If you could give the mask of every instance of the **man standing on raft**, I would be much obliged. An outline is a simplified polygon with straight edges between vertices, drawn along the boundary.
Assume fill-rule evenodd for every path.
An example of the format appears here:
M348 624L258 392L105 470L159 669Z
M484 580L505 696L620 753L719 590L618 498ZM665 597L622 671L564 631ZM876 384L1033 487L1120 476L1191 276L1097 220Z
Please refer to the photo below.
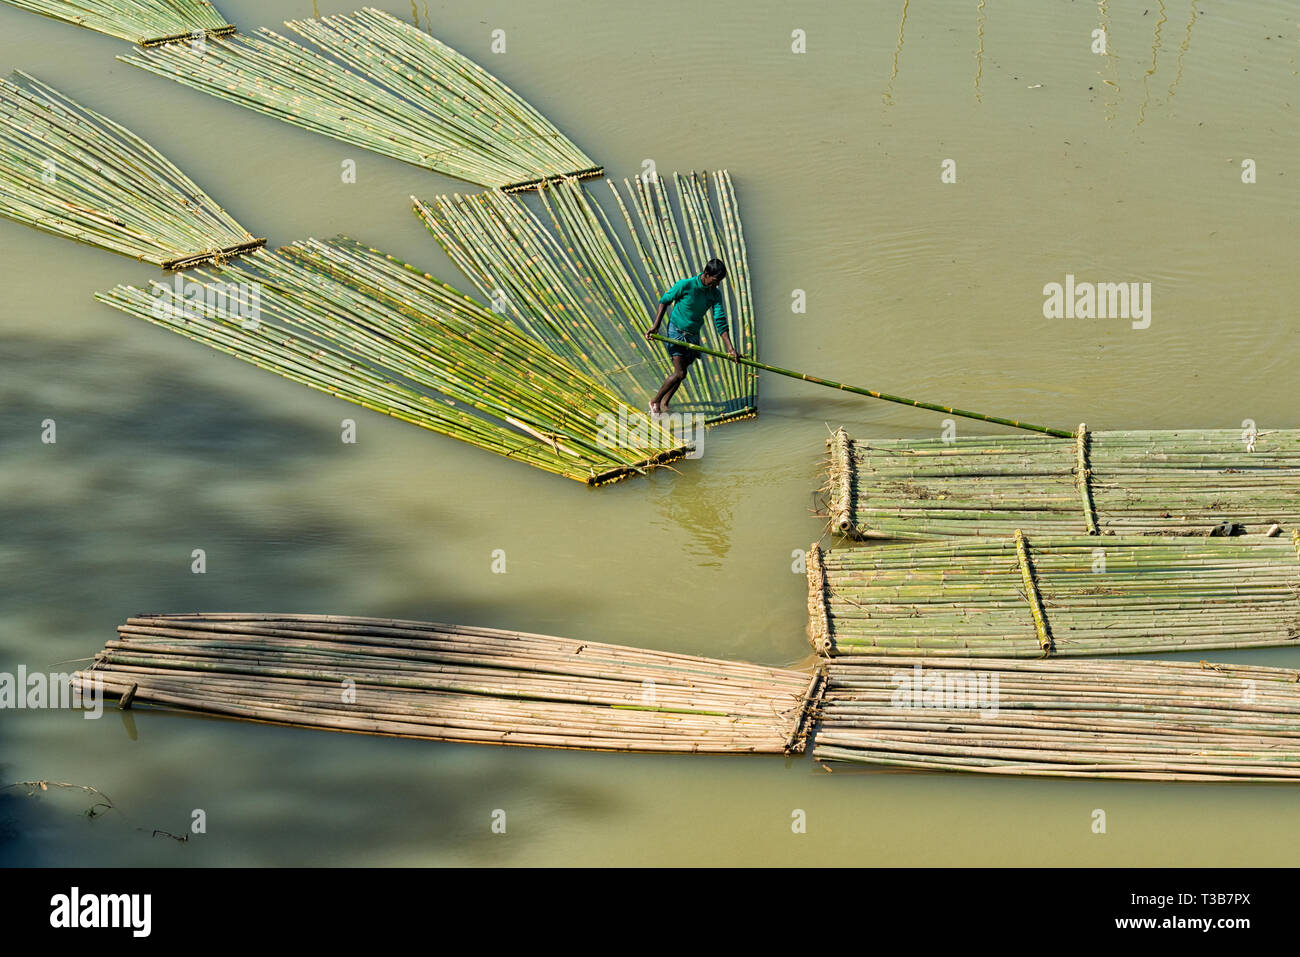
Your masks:
M646 334L647 341L658 332L668 306L673 306L666 333L668 338L696 345L701 345L700 331L707 313L711 308L714 327L730 357L734 360L740 359L729 337L729 327L719 283L726 277L726 267L720 259L712 258L705 266L701 274L678 281L659 300L659 308L652 327ZM699 354L685 346L670 342L665 346L674 368L649 405L650 414L667 413L668 404L685 378L688 370Z

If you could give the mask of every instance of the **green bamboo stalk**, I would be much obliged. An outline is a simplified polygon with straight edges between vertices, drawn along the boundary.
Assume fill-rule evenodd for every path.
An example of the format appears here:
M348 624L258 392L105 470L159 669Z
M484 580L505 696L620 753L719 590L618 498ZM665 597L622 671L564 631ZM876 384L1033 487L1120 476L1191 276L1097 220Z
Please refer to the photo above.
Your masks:
M663 351L646 343L643 334L661 291L685 274L661 274L651 259L677 270L669 251L674 198L680 208L696 255L720 255L732 264L728 281L748 290L748 263L734 228L739 219L728 179L719 178L715 198L726 216L727 230L716 229L714 213L705 211L711 200L706 177L676 177L676 197L661 184L654 200L649 192L633 196L633 203L654 202L657 212L650 214L638 205L639 232L613 183L607 181L627 228L626 240L584 187L571 178L557 180L536 191L543 215L536 215L523 199L492 192L471 196L441 196L428 204L412 197L414 210L449 256L487 298L504 293L504 311L520 328L633 404L640 404L656 392L671 367ZM676 396L677 407L685 412L703 412L710 423L753 414L756 376L703 364ZM732 323L739 341L754 342L752 313L746 294L736 293Z
M187 40L197 33L208 37L227 35L235 31L208 0L0 0L14 7L140 44L144 46L169 41Z
M178 43L118 58L122 61L288 123L425 168L487 186L508 187L564 175L597 175L597 164L516 93L477 64L422 31L383 11L367 8L352 14L286 22L286 26L312 45L308 46L264 28L252 36L210 41L202 51Z
M203 293L201 306L182 291L156 283L153 292L122 285L96 299L304 385L551 472L595 485L637 474L685 455L686 447L671 434L468 297L395 258L342 237L330 243L309 239L274 253L256 252L239 265L195 272L192 285ZM259 289L260 314L251 325L243 315L232 315L217 294L229 288Z
M734 361L747 366L839 390L915 407L1056 436L1070 437L1074 433L1013 420L966 411L849 385L772 365L742 356ZM686 347L702 354L730 360L726 353L685 342ZM657 334L651 338L665 342L676 341Z
M0 81L0 216L58 235L168 268L182 268L247 252L262 245L172 163L135 134L27 74L17 72Z

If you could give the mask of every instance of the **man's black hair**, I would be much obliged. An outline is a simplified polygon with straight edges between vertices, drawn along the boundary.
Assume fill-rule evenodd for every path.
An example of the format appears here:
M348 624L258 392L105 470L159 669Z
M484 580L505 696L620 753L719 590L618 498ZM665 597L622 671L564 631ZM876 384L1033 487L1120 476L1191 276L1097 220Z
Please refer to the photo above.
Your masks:
M727 271L723 261L717 258L712 258L705 266L703 270L703 275L712 277L716 277L720 280L726 278Z

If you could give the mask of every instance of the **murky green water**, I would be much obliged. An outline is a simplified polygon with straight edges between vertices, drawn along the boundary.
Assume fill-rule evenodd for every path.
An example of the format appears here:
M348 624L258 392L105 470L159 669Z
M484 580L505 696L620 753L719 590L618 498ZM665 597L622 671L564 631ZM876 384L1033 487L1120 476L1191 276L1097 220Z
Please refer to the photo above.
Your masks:
M1296 426L1295 373L1300 366L1295 221L1300 195L1297 9L1281 0L1103 3L1034 0L616 5L592 2L416 4L421 24L502 76L615 173L727 166L736 178L756 281L761 351L768 360L843 381L1063 427ZM155 269L0 221L0 671L89 657L131 612L194 609L304 611L459 621L787 665L805 658L804 586L791 558L821 531L810 510L826 428L844 425L863 436L933 435L939 417L767 378L760 419L709 433L704 459L671 474L594 491L365 412L357 446L339 443L339 420L357 411L91 302L92 291L155 277ZM82 794L5 792L3 859L45 864L532 864L536 863L1021 864L1285 864L1299 836L1293 788L1031 781L882 773L826 773L808 760L601 755L408 742L153 714L88 721L73 713L0 713L0 779L73 781L106 791L117 809L89 820ZM346 231L464 285L409 211L406 196L473 188L286 126L113 61L125 44L3 7L0 11L0 64L33 73L144 135L272 244ZM1151 328L1116 320L1044 320L1042 287L1069 274L1086 281L1153 283ZM309 3L221 0L219 7L244 29L313 13ZM181 845L152 830L186 833L193 808L207 812L208 832ZM1222 653L1223 659L1297 666L1295 653ZM1105 23L1111 57L1091 53L1092 31ZM38 441L42 419L57 420L57 445ZM507 30L507 54L487 52L494 28ZM207 575L190 574L192 549L207 550ZM808 834L790 833L794 808L808 812ZM1107 811L1108 834L1091 833L1092 809ZM496 808L508 811L507 835L489 831ZM340 183L345 158L358 161L357 184ZM507 551L507 575L489 572L496 548ZM807 314L791 313L792 290L807 291ZM806 30L807 53L791 53L792 30ZM957 183L940 182L943 160L955 160ZM1257 183L1242 183L1242 160L1257 163ZM411 19L411 5L379 4Z

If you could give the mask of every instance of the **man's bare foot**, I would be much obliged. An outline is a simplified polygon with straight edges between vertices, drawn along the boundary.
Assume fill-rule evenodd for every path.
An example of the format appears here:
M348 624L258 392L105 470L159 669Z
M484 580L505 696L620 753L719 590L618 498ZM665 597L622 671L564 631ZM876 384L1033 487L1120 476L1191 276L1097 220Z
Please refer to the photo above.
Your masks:
M660 414L661 409L658 403L651 401L649 404L649 411L651 415L656 415Z

